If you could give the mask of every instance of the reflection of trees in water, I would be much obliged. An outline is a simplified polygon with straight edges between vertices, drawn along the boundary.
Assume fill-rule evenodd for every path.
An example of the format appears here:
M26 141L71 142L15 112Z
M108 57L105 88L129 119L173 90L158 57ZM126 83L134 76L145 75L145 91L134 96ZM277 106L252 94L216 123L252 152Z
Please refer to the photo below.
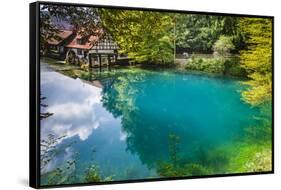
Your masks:
M65 184L76 183L79 178L77 175L76 170L77 172L77 164L79 157L79 153L76 152L72 157L64 162L64 163L57 167L53 170L45 174L43 174L41 183L42 182L43 184L52 185Z
M67 135L62 135L58 137L52 134L48 134L46 138L40 140L40 159L41 181L41 185L55 185L64 184L83 183L88 182L111 181L113 177L102 177L100 172L99 167L94 161L94 153L96 152L95 148L91 149L92 153L92 158L91 162L87 163L86 169L81 171L78 164L80 156L79 152L72 152L73 145L78 142L74 141L65 142ZM40 113L40 119L42 120L51 117L54 113L47 112L43 113ZM46 108L48 105L41 102L47 98L45 97L40 97L40 107ZM46 171L50 165L56 164L55 168L50 171ZM63 162L57 165L58 159L66 159ZM71 156L67 158L68 151L72 151Z
M53 113L48 112L42 113L40 110L40 120L46 119L47 118L53 115ZM47 98L45 97L40 94L40 104L41 108L45 108L49 106L48 105L43 103L43 99L44 100Z
M65 137L66 136L56 137L51 134L49 134L46 139L41 139L40 146L40 166L41 170L45 168L46 166L53 158L57 153L56 148L56 146L61 139ZM53 115L53 113L48 112L42 113L40 109L40 120L46 119L47 118ZM43 103L43 99L44 100L47 98L40 94L40 104L41 108L45 108L49 106L48 105Z
M188 176L201 175L208 174L210 173L209 169L203 166L202 163L194 162L187 160L183 157L179 155L180 150L179 147L181 141L179 137L175 134L169 134L168 138L169 144L168 148L169 150L169 159L167 160L161 160L157 162L156 170L158 174L159 175L163 177L177 177Z
M56 137L51 134L49 134L46 139L42 139L41 142L40 147L40 155L41 153L40 160L41 162L40 166L41 170L45 168L49 162L53 160L52 159L60 153L57 146L59 142L60 141L66 136Z
M65 149L66 150L71 147L77 141L72 141L68 143L63 143L61 146L61 143L67 135L62 135L58 137L52 134L48 134L46 139L41 139L40 142L40 167L42 178L41 183L50 185L63 184L66 182L71 183L72 180L74 183L77 178L75 174L76 168L76 163L78 159L78 153L76 153L69 159L65 161L62 165L55 168L55 169L44 174L44 171L49 164L53 161L60 156L66 154ZM54 113L46 112L44 113L40 112L40 120L46 119L54 115L52 114ZM43 103L42 101L46 99L46 97L40 95L40 105L43 109L44 108L48 107L48 105Z
M240 146L249 139L248 137L239 140L240 145L233 143L217 147L217 145L202 145L199 139L193 139L185 133L184 128L188 127L185 122L178 121L175 125L166 118L151 117L150 113L143 112L140 99L144 96L148 86L159 86L155 80L149 80L148 73L128 73L117 77L116 81L109 87L103 89L102 103L104 107L116 117L121 117L122 129L127 135L126 143L129 151L138 155L143 164L145 164L150 168L155 168L158 174L165 177L178 176L189 176L215 174L232 173L238 171L230 167L236 148L235 146ZM259 137L265 134L264 127L258 128L258 125L254 130L256 136ZM246 163L244 159L242 163L233 163L238 165L242 165ZM159 115L162 115L162 110L159 110ZM251 139L249 143L255 143ZM145 85L141 83L145 80ZM196 146L196 140L199 145ZM265 121L265 125L269 125ZM269 131L267 134L271 134Z
M260 111L258 115L253 117L256 121L256 125L252 125L245 128L245 135L249 142L250 141L256 141L257 143L260 142L266 141L270 142L272 138L272 105L271 103L267 103L260 106Z
M153 118L156 120L145 120L142 118L151 118L150 113L145 113L141 111L141 106L138 98L145 96L145 88L149 85L158 85L152 80L147 81L147 77L150 73L148 72L136 73L137 71L131 73L127 73L117 78L115 83L109 88L104 88L103 91L102 102L104 107L116 117L121 117L122 129L127 135L126 141L128 150L133 153L138 155L141 161L150 168L152 168L156 166L158 160L166 160L169 156L169 140L166 138L172 133L179 133L172 125L168 127L165 123L165 118ZM165 130L162 129L165 125ZM144 81L146 84L142 85Z

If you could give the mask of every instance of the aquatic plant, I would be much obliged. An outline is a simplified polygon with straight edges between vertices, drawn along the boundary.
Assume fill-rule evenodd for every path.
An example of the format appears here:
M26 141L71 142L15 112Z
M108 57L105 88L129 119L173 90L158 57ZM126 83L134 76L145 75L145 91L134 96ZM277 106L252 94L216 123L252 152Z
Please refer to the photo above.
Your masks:
M271 145L269 144L265 144L261 145L261 144L257 145L249 144L239 144L235 146L238 147L235 151L237 152L236 156L232 157L229 164L228 169L229 172L240 172L238 173L247 172L254 172L271 171L272 167L272 158Z
M211 170L197 163L191 163L183 165L179 167L176 167L172 164L174 163L164 162L159 162L157 168L157 174L163 177L177 177L192 176L207 175L212 173Z
M234 148L230 145L221 145L223 146L216 147L212 147L207 151L206 152L204 156L205 156L205 158L203 162L201 161L199 161L200 164L205 166L205 167L209 168L209 172L210 170L212 174L226 173L224 172L226 171L231 157L232 157L233 153L232 148Z
M102 176L99 168L98 165L94 164L92 164L86 168L84 176L84 181L89 183L92 182L97 182L112 181L113 179L113 177L112 176L108 176L103 178Z
M163 177L174 177L191 176L202 175L211 173L210 172L210 170L202 165L198 163L195 163L191 161L185 160L178 155L179 150L180 138L176 134L170 133L168 139L169 137L169 148L168 146L169 152L169 161L159 161L157 164L157 174Z
M99 168L95 165L91 165L86 169L85 174L85 181L88 182L98 182L102 181L101 177L99 173Z
M177 167L178 161L179 160L178 156L179 146L180 140L179 136L178 136L175 134L169 134L169 152L170 158L173 163L174 167Z

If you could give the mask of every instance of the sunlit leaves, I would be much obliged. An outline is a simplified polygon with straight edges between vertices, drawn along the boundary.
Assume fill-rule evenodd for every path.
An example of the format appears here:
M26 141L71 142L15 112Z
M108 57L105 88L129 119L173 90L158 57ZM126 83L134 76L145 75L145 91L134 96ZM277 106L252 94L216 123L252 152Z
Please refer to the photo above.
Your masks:
M271 100L272 92L272 23L270 19L260 18L244 18L239 21L239 26L241 30L245 36L246 40L247 49L240 52L241 64L246 70L248 72L248 76L251 80L246 83L250 88L242 93L243 99L247 102L253 105L257 105L265 103Z
M215 42L213 47L214 51L215 52L219 54L220 55L226 55L230 53L230 51L234 49L235 48L232 41L232 37L221 35L223 36L220 36L218 40Z
M130 58L137 62L162 63L171 63L173 58L172 34L170 31L172 27L172 18L168 14L155 12L145 11L114 10L103 9L99 12L101 13L102 23L105 29L109 31L118 44L120 48L119 53L124 53Z

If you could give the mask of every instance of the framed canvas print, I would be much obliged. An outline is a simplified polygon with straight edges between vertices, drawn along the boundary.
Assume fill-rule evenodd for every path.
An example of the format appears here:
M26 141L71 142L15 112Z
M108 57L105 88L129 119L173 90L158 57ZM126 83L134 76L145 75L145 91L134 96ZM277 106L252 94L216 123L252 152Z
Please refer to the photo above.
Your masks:
M30 4L30 187L38 188L151 181L273 173L273 137L273 17L267 16L136 8L49 2L35 2Z

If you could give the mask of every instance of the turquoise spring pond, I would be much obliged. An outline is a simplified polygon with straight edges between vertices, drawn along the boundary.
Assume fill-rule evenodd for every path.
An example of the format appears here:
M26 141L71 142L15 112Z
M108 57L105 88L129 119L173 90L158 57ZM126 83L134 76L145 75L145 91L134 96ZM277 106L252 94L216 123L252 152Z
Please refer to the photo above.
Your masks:
M50 134L56 137L65 136L57 142L56 146L60 151L53 156L52 160L41 169L42 180L44 184L44 176L59 167L63 167L68 160L75 160L75 167L65 172L71 175L82 176L89 165L96 165L99 169L100 173L103 178L111 176L113 180L121 180L158 178L157 167L160 162L171 162L171 154L176 154L179 162L204 164L210 159L217 159L208 156L211 151L217 148L241 141L245 138L245 129L258 121L254 118L261 112L242 101L240 92L244 87L238 79L190 73L178 72L171 70L147 70L138 68L114 70L109 72L109 76L99 80L102 86L94 85L87 81L79 78L75 79L52 70L47 64L41 64L41 93L45 98L43 103L49 106L41 108L41 112L48 112L54 114L41 121L41 139L47 139ZM82 177L76 177L75 182L81 182ZM175 136L177 142L172 141ZM221 153L227 154L227 151Z

